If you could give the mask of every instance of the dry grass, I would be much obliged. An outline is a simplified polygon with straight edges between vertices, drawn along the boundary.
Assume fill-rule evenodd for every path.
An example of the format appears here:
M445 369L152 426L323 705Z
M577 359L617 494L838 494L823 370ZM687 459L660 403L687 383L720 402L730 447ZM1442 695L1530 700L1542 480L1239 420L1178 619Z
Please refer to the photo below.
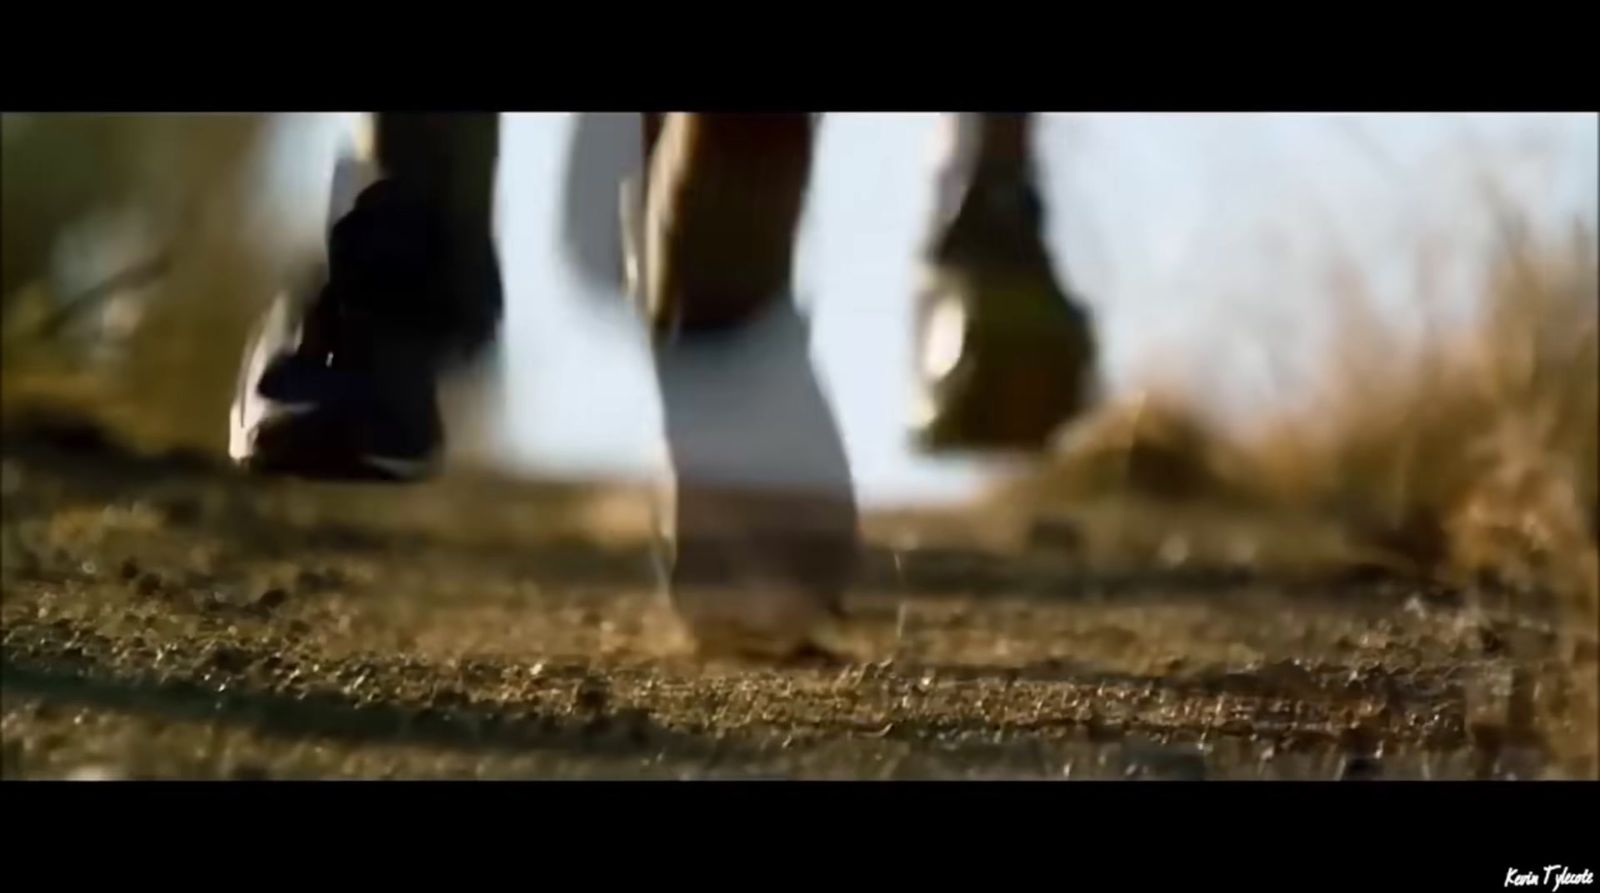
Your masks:
M1338 521L1358 541L1382 548L1421 571L1501 582L1519 588L1569 588L1586 580L1573 557L1594 554L1600 471L1600 355L1597 351L1595 236L1584 231L1562 246L1513 245L1497 263L1479 317L1469 326L1412 344L1384 320L1365 293L1355 289L1344 302L1336 346L1313 392L1245 434L1227 433L1200 408L1161 391L1146 391L1103 408L1068 431L1051 463L1000 489L995 501L1025 502L1031 510L1125 499L1173 504L1202 502L1309 514Z
M1198 504L1245 507L1274 516L1319 519L1339 528L1354 551L1344 560L1368 563L1376 552L1387 563L1469 588L1483 583L1532 603L1556 603L1561 617L1555 653L1543 655L1571 672L1542 719L1563 732L1556 749L1579 775L1596 775L1596 639L1600 621L1600 336L1597 332L1596 237L1585 229L1560 245L1510 239L1494 262L1478 315L1467 325L1411 341L1374 309L1375 303L1354 279L1341 297L1341 323L1314 392L1245 434L1228 434L1193 404L1157 392L1106 407L1068 433L1060 453L1043 469L1000 489L993 502L1034 513L1070 508L1083 513L1109 503L1157 504L1170 514Z
M1364 294L1351 295L1333 362L1312 398L1263 427L1262 433L1239 446L1249 475L1230 482L1262 500L1333 515L1363 537L1396 550L1428 571L1456 576L1490 576L1519 588L1559 588L1593 599L1578 559L1594 551L1600 399L1597 395L1596 272L1593 234L1582 233L1561 247L1513 244L1495 264L1481 314L1469 328L1426 340L1412 350L1381 321Z
M1263 499L1330 515L1360 538L1397 553L1424 571L1454 583L1492 582L1528 597L1554 597L1560 617L1553 649L1526 657L1551 661L1558 673L1536 686L1537 721L1560 761L1574 776L1595 777L1600 746L1600 673L1595 656L1600 623L1600 443L1600 336L1598 332L1595 234L1580 231L1565 245L1512 242L1494 264L1480 317L1466 329L1406 351L1383 327L1368 303L1355 301L1323 390L1306 408L1275 421L1245 452L1252 457L1254 491Z

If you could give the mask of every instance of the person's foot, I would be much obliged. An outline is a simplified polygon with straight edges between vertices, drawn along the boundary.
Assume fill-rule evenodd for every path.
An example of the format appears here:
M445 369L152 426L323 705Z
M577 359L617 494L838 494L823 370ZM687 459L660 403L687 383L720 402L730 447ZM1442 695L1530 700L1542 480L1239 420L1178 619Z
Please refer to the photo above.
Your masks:
M916 445L925 452L984 451L1038 452L1046 449L1055 432L1085 408L1096 356L1087 310L1060 287L1042 239L1042 205L1035 186L1024 173L978 169L954 217L940 233L929 252L927 281L916 308L918 375L921 398L913 425Z
M784 657L827 644L839 621L842 601L854 578L861 552L860 524L850 463L838 425L809 358L809 326L791 302L780 302L744 329L715 340L689 339L662 346L654 360L662 401L666 456L655 504L660 582L700 653Z
M230 421L230 456L252 472L329 479L414 481L435 471L445 441L436 392L437 376L447 363L472 355L492 337L498 318L501 284L488 231L473 237L453 227L427 203L392 181L379 181L362 192L353 209L333 227L328 274L309 307L287 295L274 305L248 344Z
M658 519L658 569L671 605L699 655L785 660L809 654L842 653L843 599L854 578L860 557L857 510L851 493L795 491L773 486L719 486L679 481L671 512Z

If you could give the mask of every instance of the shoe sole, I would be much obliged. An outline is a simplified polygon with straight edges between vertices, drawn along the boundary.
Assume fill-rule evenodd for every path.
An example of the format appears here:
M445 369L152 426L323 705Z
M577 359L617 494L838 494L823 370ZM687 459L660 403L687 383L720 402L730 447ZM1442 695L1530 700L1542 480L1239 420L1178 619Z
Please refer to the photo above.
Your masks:
M412 482L436 476L440 463L438 455L417 458L361 452L339 457L318 456L266 455L256 448L256 434L271 418L313 412L319 407L315 404L288 404L261 397L255 387L274 356L292 347L297 337L295 303L287 294L279 295L248 339L230 414L229 457L238 466L254 474L295 476L313 479Z

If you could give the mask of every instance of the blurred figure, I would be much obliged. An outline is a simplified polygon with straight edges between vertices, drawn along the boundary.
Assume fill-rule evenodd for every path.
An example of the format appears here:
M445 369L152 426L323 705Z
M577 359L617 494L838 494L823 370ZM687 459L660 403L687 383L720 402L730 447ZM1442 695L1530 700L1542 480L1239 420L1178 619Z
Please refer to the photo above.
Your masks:
M808 327L789 299L796 236L812 165L815 114L645 114L642 119L644 179L624 181L610 209L622 251L617 277L631 293L652 334L674 476L660 523L671 596L700 645L786 656L813 647L837 609L858 554L857 515L846 451L808 359ZM436 394L439 373L481 351L495 336L504 300L491 227L499 128L495 114L382 114L376 116L375 176L332 227L326 279L311 301L275 307L248 350L232 421L231 453L251 470L326 478L412 480L433 472L445 437ZM1028 115L983 115L966 117L951 174L962 184L938 221L927 253L928 283L918 303L919 376L925 395L915 434L925 450L1037 450L1080 408L1093 356L1088 319L1059 286L1044 245ZM796 471L800 484L785 489L761 485L760 469L774 462ZM568 202L567 217L593 232L598 211ZM586 162L608 168L587 152L611 141L581 128ZM591 270L603 266L604 250L580 257Z
M287 179L273 179L267 165L280 121L258 114L4 113L0 115L0 346L6 381L5 418L35 417L39 401L99 416L132 442L156 448L209 449L218 440L218 420L227 412L239 360L237 349L261 308L261 282L295 281L310 245L289 221L276 205Z

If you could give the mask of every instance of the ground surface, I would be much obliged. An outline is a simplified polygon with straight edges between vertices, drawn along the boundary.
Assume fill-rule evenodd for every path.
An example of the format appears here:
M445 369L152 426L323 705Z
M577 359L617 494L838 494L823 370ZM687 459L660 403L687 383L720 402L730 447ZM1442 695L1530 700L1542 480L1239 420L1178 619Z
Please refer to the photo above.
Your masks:
M1545 636L1534 616L1488 618L1458 593L1378 580L1285 584L1246 574L1161 573L1108 575L945 547L899 552L878 544L850 608L860 659L773 666L701 662L685 652L659 599L649 555L637 540L583 534L596 515L626 516L629 494L461 477L418 488L332 487L246 480L199 460L137 458L99 444L10 439L4 450L3 718L6 778L589 777L1016 778L1498 778L1548 775L1547 749L1529 719L1529 690L1551 677L1518 642Z

